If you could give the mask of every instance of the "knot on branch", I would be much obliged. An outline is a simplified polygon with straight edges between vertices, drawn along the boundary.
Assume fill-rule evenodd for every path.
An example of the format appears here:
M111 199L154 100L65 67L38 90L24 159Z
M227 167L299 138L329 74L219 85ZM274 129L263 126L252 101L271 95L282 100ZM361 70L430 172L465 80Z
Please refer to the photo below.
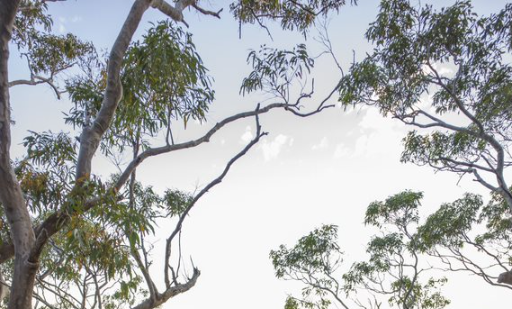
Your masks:
M168 3L164 0L153 0L151 4L151 8L152 7L159 10L166 15L172 19L177 22L184 22L184 19L182 11L183 8L179 9L176 7L174 7Z
M512 285L512 271L508 271L508 272L503 273L499 275L497 282L500 283L509 284L507 285Z

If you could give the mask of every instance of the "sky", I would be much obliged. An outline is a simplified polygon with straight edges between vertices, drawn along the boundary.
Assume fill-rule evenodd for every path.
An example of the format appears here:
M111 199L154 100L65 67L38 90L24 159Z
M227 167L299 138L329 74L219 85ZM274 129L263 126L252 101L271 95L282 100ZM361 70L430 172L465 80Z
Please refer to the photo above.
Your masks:
M195 288L165 304L162 308L222 308L231 309L282 308L287 294L299 291L300 286L276 279L267 254L281 244L293 245L297 239L323 224L339 225L339 240L347 265L365 257L364 247L375 231L363 226L364 213L368 204L407 189L424 191L422 214L428 214L444 202L451 202L469 191L487 195L486 191L468 178L460 180L455 174L435 173L429 168L400 163L401 141L409 129L396 121L381 117L376 110L364 108L348 109L335 108L309 118L300 118L278 111L260 117L263 130L270 133L263 140L234 166L223 182L202 198L185 222L182 241L185 254L191 257L202 273ZM177 129L175 139L183 141L200 136L215 123L232 114L253 109L263 99L258 95L243 97L239 94L241 80L251 71L246 62L247 53L263 44L274 47L289 48L305 40L300 34L282 31L277 25L269 25L273 40L258 25L242 25L240 38L238 24L229 13L229 2L211 2L204 5L214 10L224 9L220 20L189 11L184 14L198 50L215 81L216 99L203 125L192 125L186 130ZM205 185L220 173L228 160L239 151L254 133L254 119L236 122L217 133L207 145L147 160L137 171L140 180L161 192L167 188L177 188L191 192ZM108 50L116 36L131 5L131 0L87 1L70 0L49 4L56 32L64 33L71 32L86 40L93 41L99 49ZM36 88L16 87L11 92L13 114L16 124L13 128L13 153L21 156L23 148L20 144L27 131L71 131L64 124L62 114L71 106L67 98L57 101L50 88L42 86ZM363 38L364 31L377 13L378 2L374 0L361 0L357 7L345 6L339 14L330 16L328 29L336 56L346 70L353 60L361 60L372 47ZM489 287L473 277L455 276L446 286L444 292L452 300L451 309L477 309L498 308L509 303L506 292ZM340 75L330 58L324 56L318 60L315 69L315 96L304 105L313 108L335 85ZM507 1L473 1L477 12L484 14L499 10ZM14 54L11 59L11 79L27 77L23 62ZM166 18L160 13L151 9L146 15L136 36L140 37L151 23ZM103 158L96 158L92 169L107 175L113 169ZM322 51L314 39L315 33L313 29L307 42L313 53ZM422 1L439 5L454 1ZM169 226L161 225L162 238Z

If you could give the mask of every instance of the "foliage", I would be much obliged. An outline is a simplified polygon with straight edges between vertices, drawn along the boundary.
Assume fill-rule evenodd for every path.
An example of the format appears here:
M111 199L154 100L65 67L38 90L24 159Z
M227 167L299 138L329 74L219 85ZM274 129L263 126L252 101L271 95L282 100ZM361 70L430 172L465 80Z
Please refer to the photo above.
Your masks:
M40 134L33 132L25 140L24 144L27 149L27 156L18 162L16 169L27 203L36 222L42 220L58 209L73 207L73 215L69 224L56 235L43 253L41 259L41 273L35 295L54 307L67 308L78 305L82 300L72 295L77 287L86 286L89 291L87 295L97 301L95 294L101 292L103 305L107 308L117 308L132 304L142 295L147 294L147 290L141 285L143 281L130 248L143 248L145 238L155 234L158 220L180 216L183 211L191 202L191 195L180 191L168 189L161 197L150 187L144 187L139 183L135 183L133 198L126 192L122 194L123 198L113 198L104 201L104 207L91 209L88 213L84 213L84 204L70 204L69 196L72 192L74 175L72 167L76 160L76 142L63 133L55 134L48 132ZM117 175L105 184L98 178L92 180L86 192L75 193L90 196L106 195L105 189L118 179ZM2 223L1 239L8 239L9 232L8 225ZM118 283L120 288L106 292Z
M498 280L500 273L510 271L512 245L510 235L512 220L506 203L501 195L497 194L486 204L479 195L469 193L451 203L445 203L420 223L419 212L423 196L421 192L405 191L389 197L384 201L373 202L366 209L365 224L379 228L381 234L373 236L366 248L368 260L354 262L347 272L342 272L342 252L338 243L336 226L326 225L301 238L291 250L282 245L270 254L276 275L280 279L300 281L305 285L300 299L289 295L284 308L327 308L334 302L348 309L351 303L363 308L380 308L386 300L390 307L427 309L444 308L451 303L441 293L441 288L447 281L446 277L436 278L440 270L463 272L473 275L494 286L510 289L510 285Z
M115 146L121 151L127 146L131 147L138 145L147 146L147 138L155 137L164 129L169 131L172 121L179 119L186 125L188 119L204 120L210 104L214 98L214 92L210 87L212 82L192 41L192 36L170 22L160 22L149 29L141 41L135 41L126 53L121 80L123 87L123 97L110 129L102 142L103 150L108 153ZM68 81L67 88L75 107L70 110L66 121L79 129L88 125L97 114L101 106L103 92L106 86L106 72L104 67L95 76L85 75Z
M292 51L274 49L264 46L257 52L253 50L248 54L247 62L252 65L253 71L242 82L240 92L245 95L258 90L264 90L274 92L284 98L289 98L290 87L295 79L304 79L314 65L314 59L309 56L305 44L299 44Z
M462 198L450 203L444 204L426 219L425 223L419 227L416 237L420 250L438 259L447 270L454 271L463 271L478 276L491 285L509 289L511 286L497 282L500 273L510 271L510 262L512 258L510 253L512 246L510 234L511 228L511 217L507 204L501 196L496 193L486 206L479 195L467 193Z
M320 228L313 231L306 236L302 237L293 248L289 249L285 246L281 245L278 250L271 250L270 255L275 272L277 278L288 280L296 280L302 282L305 286L302 290L302 299L298 299L290 296L286 302L285 308L316 308L320 309L327 308L331 303L330 298L332 293L337 294L340 289L340 285L332 276L342 262L342 253L337 243L337 236L338 230L337 226L331 225L325 225Z
M74 35L69 33L65 35L56 35L51 32L53 23L51 16L47 14L48 6L44 1L39 1L23 0L20 6L15 22L12 41L17 46L20 56L26 58L32 81L38 80L53 84L55 76L77 64L84 69L91 65L91 61L96 57L96 51L92 43L88 42L84 42Z
M374 235L367 246L368 260L353 263L349 270L344 273L339 269L342 263L340 246L337 242L337 226L325 225L300 239L291 250L282 245L275 251L270 252L277 278L300 281L304 284L302 298L288 297L284 308L327 308L334 302L346 308L356 305L362 308L380 308L385 299L391 307L427 309L444 308L451 302L440 293L440 288L447 282L446 278L425 277L424 273L430 269L425 262L428 257L422 254L419 238L415 233L419 223L419 215L418 210L423 194L419 192L405 191L390 197L384 201L374 202L369 205L366 212L365 223L380 228L383 235Z
M257 23L261 24L264 19L279 20L283 29L292 30L297 30L306 33L309 27L313 25L317 17L322 15L324 16L331 11L337 11L346 4L346 0L329 0L281 1L279 0L267 1L241 0L231 4L230 8L236 18L245 23ZM351 4L357 4L357 1L351 0Z
M475 14L469 1L457 1L452 6L436 11L432 5L418 6L406 0L383 0L381 4L379 14L366 33L366 38L376 46L373 53L360 62L353 65L348 75L342 79L339 101L345 104L363 104L375 106L385 115L389 115L425 132L411 131L404 140L405 149L402 155L402 161L423 165L429 165L438 170L445 170L462 174L473 174L476 180L492 191L501 194L512 210L512 195L506 182L504 171L512 164L509 149L512 138L512 104L510 99L512 83L512 68L507 58L510 54L510 22L512 6L508 4L499 12L486 17L480 17Z
M23 141L26 153L13 161L8 150L0 152L0 167L2 180L0 218L0 256L6 281L12 286L9 308L30 308L33 297L36 308L156 308L171 298L192 288L201 272L193 265L192 277L188 277L181 255L181 228L192 207L207 192L222 181L232 165L266 134L261 131L258 115L281 107L300 116L298 104L278 103L228 117L211 128L207 134L197 139L179 143L174 140L173 129L177 122L186 126L191 119L204 122L214 95L211 78L192 40L192 35L177 25L184 22L183 10L192 8L203 14L219 17L219 13L211 12L200 7L198 1L133 1L131 9L108 56L100 56L92 43L83 41L73 34L57 35L52 32L53 21L48 11L51 1L28 0L10 1L0 0L1 43L17 50L19 55L26 60L29 78L2 83L1 94L8 94L10 87L44 84L51 87L59 100L65 92L73 104L64 119L72 132L31 132ZM195 195L174 189L158 192L137 180L136 170L145 159L173 151L197 146L208 141L220 128L236 120L253 116L257 119L256 137L229 160L222 174ZM253 91L279 91L289 97L292 80L303 78L314 64L302 44L292 51L280 51L266 48L263 56L250 53L254 71L244 82L243 94ZM256 16L262 27L262 18L281 21L284 29L298 29L304 33L318 15L338 10L345 1L314 1L309 3L284 3L278 8L255 3L236 3L231 6L234 14L241 22L255 22L246 12L279 14L286 11L286 16ZM164 242L164 290L153 281L153 241L160 238L158 226L163 222L174 227ZM139 40L131 42L145 11L154 8L172 19L153 23ZM11 144L9 112L11 105L7 96L0 95L0 122L8 119L2 133L0 145ZM98 150L119 169L119 174L109 176L92 169L92 161ZM1 61L1 80L8 81L7 61ZM0 58L8 59L9 50L1 49ZM122 162L128 152L132 155L128 163ZM171 246L179 242L177 253ZM7 16L17 13L14 21ZM320 106L312 115L325 108Z
M130 306L148 295L136 256L137 251L148 253L149 248L144 239L155 234L158 220L178 218L193 200L188 193L169 189L161 195L135 181L120 192L107 191L119 179L116 175L106 182L96 175L79 189L75 185L75 170L78 154L79 140L64 132L30 132L23 142L27 155L17 160L15 170L34 222L41 222L57 211L68 211L71 217L68 224L54 237L42 254L39 279L34 294L40 305L63 308L81 306L82 298L72 295L84 287L83 296L92 307L100 305L106 308L118 308ZM124 57L122 76L123 98L110 128L102 142L104 153L113 158L127 147L135 150L149 145L147 139L169 130L173 119L185 122L190 118L203 121L214 96L209 77L190 35L170 21L156 23L140 40L133 43ZM47 74L50 85L56 89L58 84L53 84L53 76L78 63L82 74L66 80L66 89L74 105L66 116L66 122L76 129L83 129L96 117L101 105L107 81L106 62L98 57L92 44L82 42L72 34L57 36L51 33L52 19L47 13L48 4L37 1L25 1L20 9L13 38L22 55L27 59L32 79L38 74ZM103 206L89 210L83 199L101 195ZM9 239L9 225L2 224L1 239ZM5 265L7 270L12 269L12 265ZM7 272L7 278L12 278L12 273Z
M430 268L425 265L426 257L420 254L419 245L414 233L418 225L419 217L418 210L423 194L419 192L405 191L390 197L383 202L375 202L369 205L366 212L365 223L381 228L383 234L379 236L374 236L367 246L367 252L370 256L368 261L354 263L349 272L343 275L346 284L345 288L347 292L354 292L361 287L373 293L372 297L377 298L376 295L389 295L388 301L390 305L405 308L444 308L451 302L443 297L438 289L446 282L445 278L437 279L429 278L425 282L423 273Z

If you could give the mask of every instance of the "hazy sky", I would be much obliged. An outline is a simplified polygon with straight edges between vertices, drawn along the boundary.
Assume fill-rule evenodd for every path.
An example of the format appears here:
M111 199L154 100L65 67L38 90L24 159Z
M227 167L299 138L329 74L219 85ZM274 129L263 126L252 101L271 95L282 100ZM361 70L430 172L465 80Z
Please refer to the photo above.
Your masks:
M451 202L467 191L488 193L467 178L458 183L458 176L446 173L435 174L429 168L400 164L401 140L408 129L398 122L383 118L373 109L342 110L338 108L306 119L298 118L282 111L262 116L261 123L270 134L236 164L224 181L200 201L185 223L183 233L183 245L186 256L191 256L202 273L196 286L190 291L168 302L163 308L243 308L247 309L282 308L287 294L297 292L297 285L275 279L268 253L282 244L292 245L296 240L322 224L337 224L340 230L340 245L345 252L347 265L364 257L364 247L373 231L362 226L364 211L370 202L380 200L406 189L419 190L425 193L422 213L427 214L444 202ZM257 96L241 97L239 91L241 80L250 70L245 61L250 48L258 49L261 44L289 48L305 39L299 34L281 31L278 27L270 25L273 42L264 30L254 25L243 25L240 40L238 24L229 13L229 2L211 2L207 7L217 10L224 7L221 20L187 11L185 15L198 50L215 81L216 99L208 116L209 123L178 132L179 142L199 136L216 122L233 113L253 109L261 98ZM219 174L229 158L242 148L253 132L255 122L251 119L233 124L219 132L207 145L149 160L140 167L137 174L145 184L152 185L160 192L169 187L192 191L203 186ZM131 5L131 0L69 0L49 4L54 21L54 29L62 33L71 32L103 49L109 49ZM41 86L36 88L18 87L12 89L13 116L15 120L13 148L16 154L21 154L21 140L28 130L70 131L64 125L61 112L69 110L70 104L67 99L56 101L51 89ZM353 59L361 60L371 46L362 38L366 28L376 15L378 0L361 0L358 7L344 7L338 16L332 15L329 30L336 54L345 70ZM510 303L504 291L487 287L476 278L462 276L447 284L445 294L452 299L452 309L481 308L497 308ZM339 73L329 57L320 58L314 72L316 95L306 106L314 107L336 83ZM502 8L507 0L474 0L475 9L486 14ZM11 79L27 76L22 63L13 52L11 63ZM165 18L161 13L152 10L147 13L138 33L138 38L151 23ZM99 174L107 174L110 170L106 162L97 159L93 168ZM314 54L320 52L320 47L313 39L316 33L313 29L308 40ZM437 4L448 4L454 1L422 1Z

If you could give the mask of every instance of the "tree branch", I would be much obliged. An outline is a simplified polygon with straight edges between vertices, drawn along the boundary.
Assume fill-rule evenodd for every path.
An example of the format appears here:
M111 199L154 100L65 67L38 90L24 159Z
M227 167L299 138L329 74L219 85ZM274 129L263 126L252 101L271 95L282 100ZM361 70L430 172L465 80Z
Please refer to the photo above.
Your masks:
M56 95L59 100L61 99L61 93L62 93L54 83L53 81L53 77L49 77L47 78L40 76L36 75L32 75L30 80L16 80L9 82L9 87L12 87L20 85L26 85L33 86L46 83L47 84L52 88Z
M215 186L221 183L224 178L228 173L232 165L239 159L243 156L259 141L261 137L267 135L267 133L261 131L261 127L259 123L259 114L255 113L256 121L256 135L254 139L244 147L245 148L232 158L229 161L221 174L207 185L195 196L187 207L181 215L176 225L174 230L166 240L165 263L165 279L167 286L171 286L170 285L169 273L167 265L169 265L169 260L171 256L171 245L173 240L177 234L181 231L182 225L186 217L190 211L195 205L199 199ZM259 106L255 111L256 112L259 110Z
M200 271L196 268L195 268L192 276L187 282L183 284L179 284L168 288L163 293L159 294L156 301L150 300L152 299L147 299L142 302L136 306L131 309L152 309L157 307L161 305L171 298L183 293L189 290L196 284L197 280L200 275Z
M90 177L91 171L91 161L99 145L101 138L108 128L112 120L122 94L122 86L120 82L120 72L124 56L144 13L149 7L151 0L136 0L133 5L112 48L109 58L107 73L107 84L102 103L96 118L91 126L84 129L80 139L80 148L77 165L76 174L76 178L78 183Z

